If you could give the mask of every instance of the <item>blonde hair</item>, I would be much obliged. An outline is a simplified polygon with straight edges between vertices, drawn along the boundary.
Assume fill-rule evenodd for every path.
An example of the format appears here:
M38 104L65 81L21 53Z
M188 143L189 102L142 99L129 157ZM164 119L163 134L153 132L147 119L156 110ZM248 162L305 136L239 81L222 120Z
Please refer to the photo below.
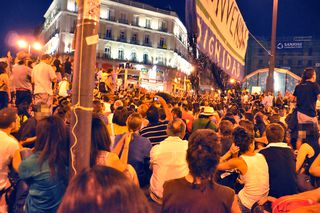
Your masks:
M128 130L131 132L136 132L136 131L141 129L142 123L142 117L140 113L134 113L132 114L128 117L127 122Z

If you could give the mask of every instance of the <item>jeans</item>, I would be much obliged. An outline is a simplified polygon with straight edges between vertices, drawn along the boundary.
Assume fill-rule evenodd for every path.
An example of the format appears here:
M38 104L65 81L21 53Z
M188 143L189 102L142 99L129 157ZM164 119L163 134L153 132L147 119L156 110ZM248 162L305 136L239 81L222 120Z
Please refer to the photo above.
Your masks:
M0 91L0 109L2 109L8 107L9 98L8 93L4 91Z
M251 213L251 210L242 204L242 203L239 197L238 196L238 200L239 206L240 208L242 213Z

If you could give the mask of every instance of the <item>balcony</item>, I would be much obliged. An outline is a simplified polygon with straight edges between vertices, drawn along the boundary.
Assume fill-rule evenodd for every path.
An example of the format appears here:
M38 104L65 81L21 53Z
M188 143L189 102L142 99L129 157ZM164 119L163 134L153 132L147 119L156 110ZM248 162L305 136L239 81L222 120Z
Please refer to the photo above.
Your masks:
M143 46L152 47L152 42L150 41L148 42L143 42Z
M117 40L117 41L127 43L127 38L126 37L122 37L122 39L120 36Z
M117 19L113 16L110 16L106 18L106 20L115 22L116 20Z
M137 21L133 21L131 24L132 26L136 26L139 27L139 23Z
M160 44L159 42L158 47L158 48L163 49L168 49L167 44Z
M139 45L139 42L135 39L131 39L130 43L133 44Z
M129 23L127 19L119 19L118 22L124 24L128 24Z
M168 28L164 27L160 27L159 30L159 31L167 33L168 32Z

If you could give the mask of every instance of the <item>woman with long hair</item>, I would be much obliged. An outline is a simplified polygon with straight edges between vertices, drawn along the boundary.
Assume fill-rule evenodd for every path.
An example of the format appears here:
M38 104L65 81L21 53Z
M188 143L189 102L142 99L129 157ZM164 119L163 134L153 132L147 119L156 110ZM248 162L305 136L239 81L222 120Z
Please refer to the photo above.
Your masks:
M148 184L150 180L150 175L149 165L148 161L150 156L150 151L152 147L150 140L146 138L141 136L138 134L143 122L142 116L138 113L132 113L128 118L126 123L127 123L128 132L120 135L116 136L115 141L115 145L121 150L113 150L119 152L124 152L124 147L125 141L123 138L127 133L130 141L128 156L128 163L133 166L133 167L137 173L140 185L140 186L144 186Z
M133 181L138 184L137 175L133 168L128 164L128 157L129 141L127 140L124 145L124 150L121 154L120 160L118 156L119 156L120 152L111 152L111 140L106 126L104 122L98 117L95 114L92 119L91 143L90 166L99 165L108 166L118 170L119 171L124 173ZM122 140L124 140L128 137L125 135ZM115 149L119 151L119 148Z
M223 186L215 182L215 173L220 159L221 147L218 136L213 130L201 129L196 131L189 137L189 143L186 157L190 173L185 177L165 182L164 189L162 212L213 212L217 213L234 212L240 212L237 199L233 190L225 186Z
M55 116L50 116L37 122L36 140L32 155L23 160L19 168L19 177L26 182L29 187L29 193L27 198L25 207L27 212L56 212L66 189L68 181L69 146L66 134L66 128L62 119Z
M254 137L252 133L241 127L237 127L233 133L233 137L234 143L237 147L233 145L230 149L221 159L221 161L218 166L218 170L230 170L235 169L239 170L240 174L240 178L244 185L243 189L238 193L240 207L243 213L250 213L251 208L255 202L267 196L269 191L269 174L268 165L263 155L259 153L255 153ZM239 152L239 157L237 152ZM230 159L230 157L234 157Z
M130 181L120 172L112 168L101 166L94 166L93 168L85 170L78 174L69 184L67 191L59 208L58 213L70 213L87 212L102 213L106 212L129 213L149 213L153 212L148 203L142 191L134 184Z

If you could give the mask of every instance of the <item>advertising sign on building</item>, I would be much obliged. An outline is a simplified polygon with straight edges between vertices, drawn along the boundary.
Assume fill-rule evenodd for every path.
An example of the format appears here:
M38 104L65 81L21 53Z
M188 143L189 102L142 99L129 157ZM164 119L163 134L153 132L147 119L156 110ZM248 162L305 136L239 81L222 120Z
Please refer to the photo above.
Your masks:
M197 37L197 46L199 51L207 55L211 61L215 63L223 70L232 77L238 80L242 79L244 75L245 58L249 33L248 29L235 0L217 0L213 1L209 0L195 0L196 23L197 27L196 33Z

